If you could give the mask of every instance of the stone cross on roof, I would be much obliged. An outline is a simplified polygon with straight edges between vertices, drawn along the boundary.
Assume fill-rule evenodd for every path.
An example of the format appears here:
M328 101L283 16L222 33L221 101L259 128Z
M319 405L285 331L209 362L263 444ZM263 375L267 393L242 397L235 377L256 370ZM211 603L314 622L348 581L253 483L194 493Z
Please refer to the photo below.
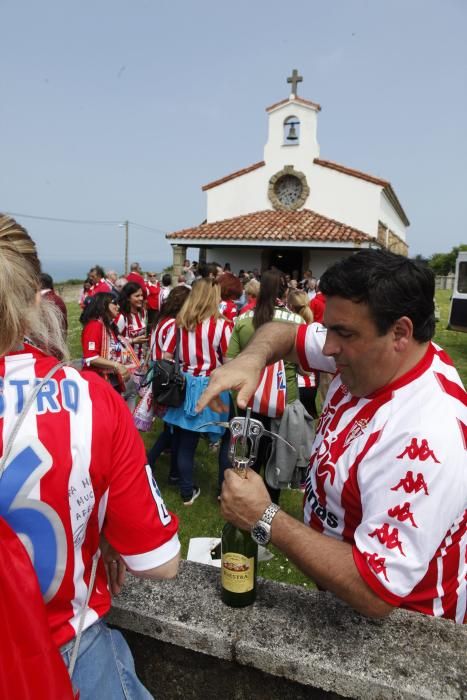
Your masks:
M292 85L292 93L296 98L297 94L297 85L298 83L303 81L303 77L299 75L297 69L293 69L292 74L293 75L287 78L287 83L291 83Z

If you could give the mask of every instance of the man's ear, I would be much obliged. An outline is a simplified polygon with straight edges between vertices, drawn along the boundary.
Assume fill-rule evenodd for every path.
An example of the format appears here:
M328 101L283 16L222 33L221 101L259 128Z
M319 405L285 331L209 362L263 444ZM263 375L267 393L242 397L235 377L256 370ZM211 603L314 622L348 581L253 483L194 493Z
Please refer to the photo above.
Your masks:
M405 316L403 316L396 321L393 326L393 334L396 351L401 352L405 351L413 337L413 325L411 319Z

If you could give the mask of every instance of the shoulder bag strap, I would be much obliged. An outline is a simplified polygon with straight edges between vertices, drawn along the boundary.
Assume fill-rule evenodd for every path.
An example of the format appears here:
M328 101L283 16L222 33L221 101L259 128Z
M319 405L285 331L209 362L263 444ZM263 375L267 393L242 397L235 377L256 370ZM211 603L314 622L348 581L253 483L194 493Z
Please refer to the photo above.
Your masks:
M179 373L180 369L180 360L179 356L180 344L180 330L178 326L176 326L176 344L174 360L175 360L175 369L177 374Z

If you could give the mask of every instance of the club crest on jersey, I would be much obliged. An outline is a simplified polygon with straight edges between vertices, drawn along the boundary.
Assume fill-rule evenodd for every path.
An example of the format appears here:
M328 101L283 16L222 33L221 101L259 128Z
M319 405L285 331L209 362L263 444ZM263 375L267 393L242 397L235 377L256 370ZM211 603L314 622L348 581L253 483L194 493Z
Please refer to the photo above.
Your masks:
M355 421L346 437L344 443L344 447L347 447L353 440L362 435L366 428L368 424L368 420L364 419L360 419Z
M88 350L90 350L94 351L96 349L96 345L94 341L89 341L88 344Z

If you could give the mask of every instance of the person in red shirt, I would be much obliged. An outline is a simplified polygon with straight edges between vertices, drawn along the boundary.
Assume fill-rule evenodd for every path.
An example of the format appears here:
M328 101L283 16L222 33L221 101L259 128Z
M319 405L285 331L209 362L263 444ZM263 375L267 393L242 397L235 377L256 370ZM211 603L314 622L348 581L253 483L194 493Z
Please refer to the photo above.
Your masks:
M234 321L238 314L238 308L235 302L235 300L239 299L243 291L242 284L239 278L230 272L227 271L220 275L218 279L220 285L221 299L219 310L222 315L230 321Z
M143 277L141 273L142 273L141 267L139 263L136 262L131 264L130 269L130 273L126 276L128 282L133 282L139 285L143 291L143 292L146 297L146 284Z
M146 300L148 319L148 327L151 328L160 308L160 286L155 272L148 272L147 276L146 289L147 295Z
M63 300L55 291L52 277L46 273L41 273L41 297L55 304L60 313L61 322L65 338L68 329L67 312L66 306Z
M319 289L318 286L316 294L313 299L309 302L309 306L313 314L313 318L315 322L322 323L323 321L324 314L326 303L325 297Z

